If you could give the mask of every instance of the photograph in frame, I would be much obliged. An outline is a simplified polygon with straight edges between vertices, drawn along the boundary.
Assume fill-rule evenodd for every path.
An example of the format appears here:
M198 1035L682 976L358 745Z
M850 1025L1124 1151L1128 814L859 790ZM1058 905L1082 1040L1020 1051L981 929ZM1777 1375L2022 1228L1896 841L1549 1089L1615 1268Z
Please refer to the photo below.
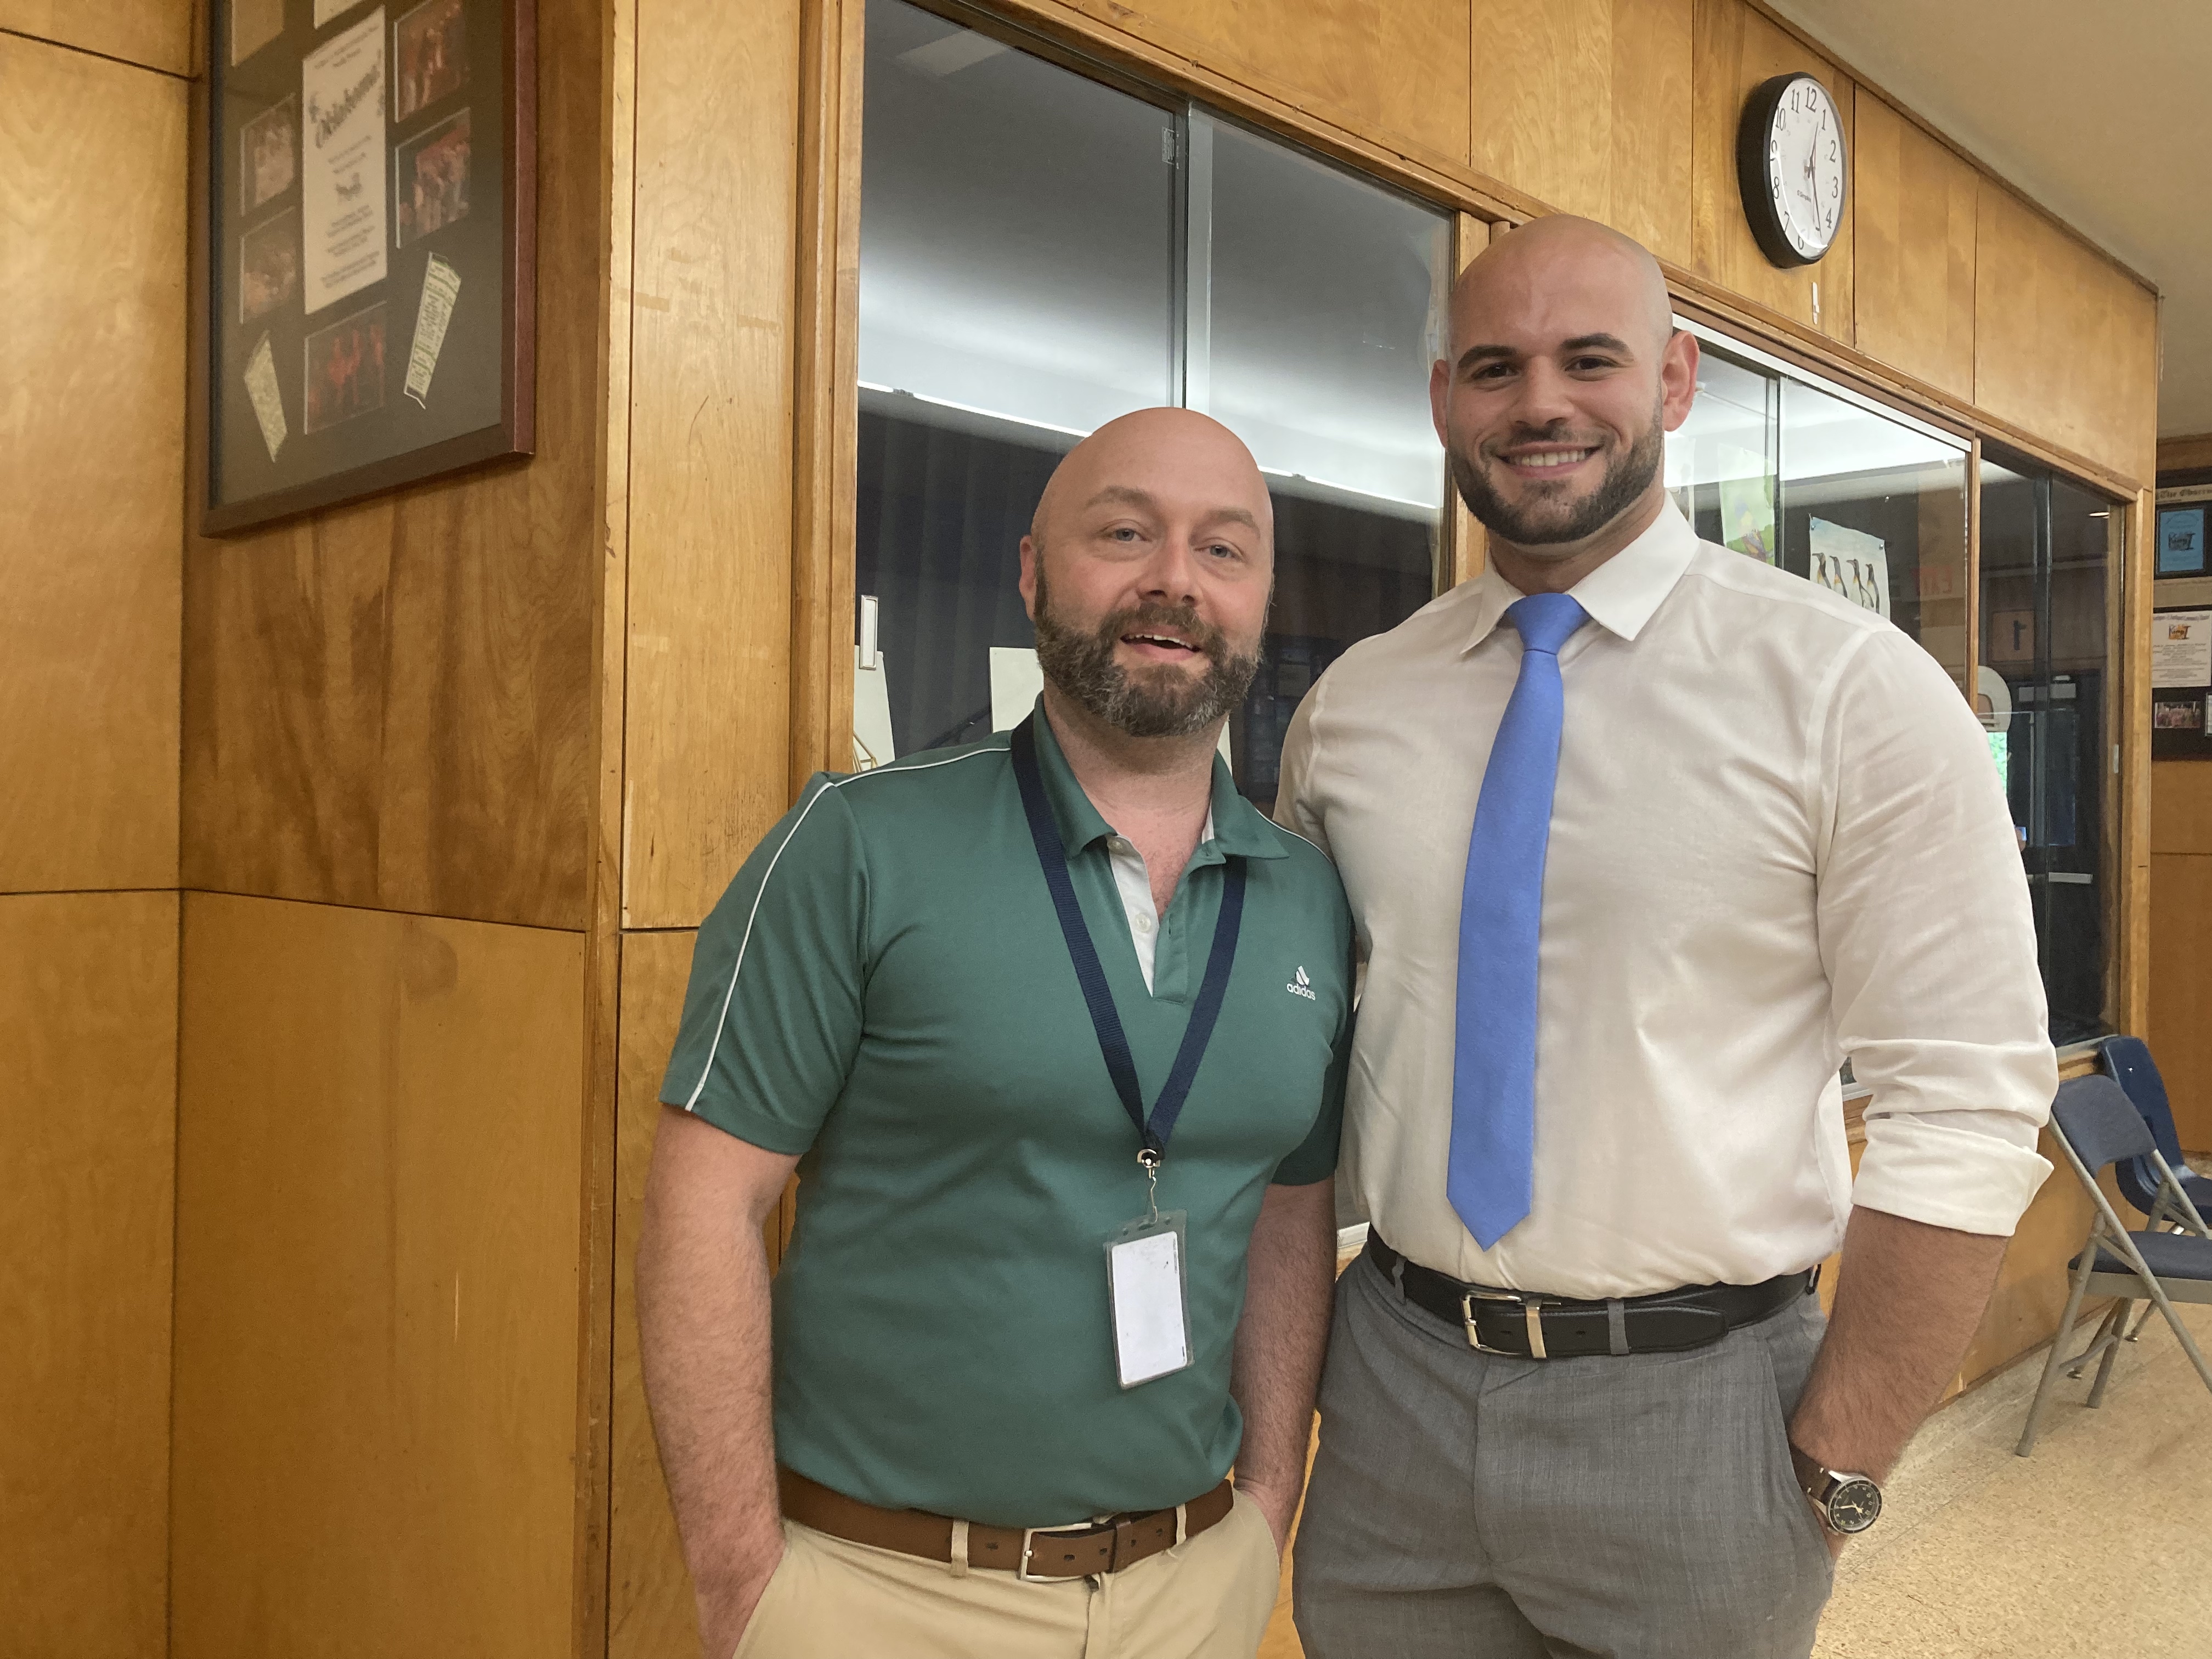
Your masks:
M243 213L251 214L292 188L297 180L299 143L297 94L288 97L248 122L241 137L240 167Z
M300 215L296 210L286 210L245 233L240 244L238 285L240 324L250 323L298 301L300 292Z
M397 245L402 247L466 217L470 210L471 153L470 111L465 109L396 149L394 166Z
M308 335L305 349L304 430L313 434L381 410L385 402L385 357L386 306L380 303L363 309Z
M468 78L467 38L463 0L426 0L400 18L394 28L393 119L403 124L417 112L461 91Z

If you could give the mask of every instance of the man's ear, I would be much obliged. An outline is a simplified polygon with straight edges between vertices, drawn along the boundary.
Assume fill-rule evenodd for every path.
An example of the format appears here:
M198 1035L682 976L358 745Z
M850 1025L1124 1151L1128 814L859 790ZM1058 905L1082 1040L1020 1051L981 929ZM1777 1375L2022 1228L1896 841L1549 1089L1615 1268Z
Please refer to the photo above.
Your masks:
M1035 599L1036 566L1039 550L1034 538L1024 535L1019 545L1019 574L1018 580L1018 590L1024 604L1025 612L1034 624L1036 612Z
M1663 349L1661 363L1662 428L1670 432L1678 429L1687 418L1696 394L1698 370L1701 358L1698 338L1686 329L1677 329L1668 338Z
M1433 426L1440 442L1449 450L1448 409L1450 384L1450 365L1447 361L1440 359L1432 362L1430 380L1430 396Z

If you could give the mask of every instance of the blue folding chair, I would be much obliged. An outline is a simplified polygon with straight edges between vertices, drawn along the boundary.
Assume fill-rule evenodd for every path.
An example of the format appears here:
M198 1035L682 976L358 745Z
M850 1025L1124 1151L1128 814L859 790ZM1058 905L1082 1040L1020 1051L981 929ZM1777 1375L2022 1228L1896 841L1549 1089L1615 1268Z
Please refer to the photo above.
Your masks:
M2093 1358L2100 1364L2087 1405L2100 1407L2124 1333L2131 1299L2145 1296L2162 1314L2208 1389L2212 1391L2212 1370L2172 1305L2175 1299L2212 1304L2212 1231L2158 1149L2150 1128L2119 1085L2109 1076L2090 1074L2062 1084L2051 1111L2056 1140L2095 1209L2084 1248L2072 1263L2069 1296L2016 1451L2022 1457L2031 1453L2052 1385L2062 1364L2077 1376ZM2185 1231L2125 1230L2096 1180L2102 1169L2130 1160L2143 1160L2157 1176L2148 1213L2170 1215ZM2118 1297L2087 1347L2069 1361L2062 1357L2083 1300L2091 1292Z
M2113 1036L2100 1045L2104 1069L2121 1087L2151 1130L2157 1152L2174 1174L2184 1194L2202 1214L2212 1214L2212 1178L2197 1175L2185 1163L2166 1088L2146 1042L2136 1036ZM2160 1218L2154 1214L2160 1181L2145 1158L2125 1159L2115 1168L2116 1182L2122 1194L2132 1206L2152 1217L2151 1226L2156 1230Z

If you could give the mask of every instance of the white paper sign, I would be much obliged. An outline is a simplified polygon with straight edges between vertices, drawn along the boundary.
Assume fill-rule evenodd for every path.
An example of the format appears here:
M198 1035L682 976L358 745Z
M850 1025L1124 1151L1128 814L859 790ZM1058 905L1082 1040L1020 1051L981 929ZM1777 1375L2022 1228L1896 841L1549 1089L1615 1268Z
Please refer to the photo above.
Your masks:
M1812 580L1887 618L1890 613L1885 541L1862 532L1814 517L1808 521Z
M250 356L243 371L245 385L270 459L274 460L289 433L269 336L264 333Z
M2154 612L2152 626L2152 683L2154 689L2190 688L2212 684L2212 610Z
M886 659L878 650L873 667L860 666L860 650L856 646L854 692L854 772L871 770L896 758L895 742L889 702Z
M1127 1388L1180 1370L1191 1363L1182 1299L1179 1234L1164 1231L1113 1245L1108 1251L1118 1371L1121 1387Z
M1042 689L1042 677L1036 653L1032 648L992 647L988 648L993 731L1012 731L1028 716Z
M441 257L433 253L428 258L404 392L421 406L427 407L426 401L461 281L459 272Z
M380 8L307 56L302 64L302 114L305 308L310 313L382 279L386 274L387 218L385 185L386 128L386 35L383 8Z

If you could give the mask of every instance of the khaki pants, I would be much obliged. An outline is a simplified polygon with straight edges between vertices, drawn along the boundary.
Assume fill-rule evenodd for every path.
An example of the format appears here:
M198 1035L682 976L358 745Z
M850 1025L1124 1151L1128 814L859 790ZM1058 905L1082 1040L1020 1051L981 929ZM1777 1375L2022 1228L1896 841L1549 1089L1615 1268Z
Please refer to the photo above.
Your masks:
M786 1550L732 1659L1252 1659L1276 1602L1279 1566L1270 1531L1255 1503L1238 1494L1231 1514L1195 1538L1120 1572L1093 1578L1025 1583L1008 1571L953 1566L836 1538L787 1520L784 1524Z

